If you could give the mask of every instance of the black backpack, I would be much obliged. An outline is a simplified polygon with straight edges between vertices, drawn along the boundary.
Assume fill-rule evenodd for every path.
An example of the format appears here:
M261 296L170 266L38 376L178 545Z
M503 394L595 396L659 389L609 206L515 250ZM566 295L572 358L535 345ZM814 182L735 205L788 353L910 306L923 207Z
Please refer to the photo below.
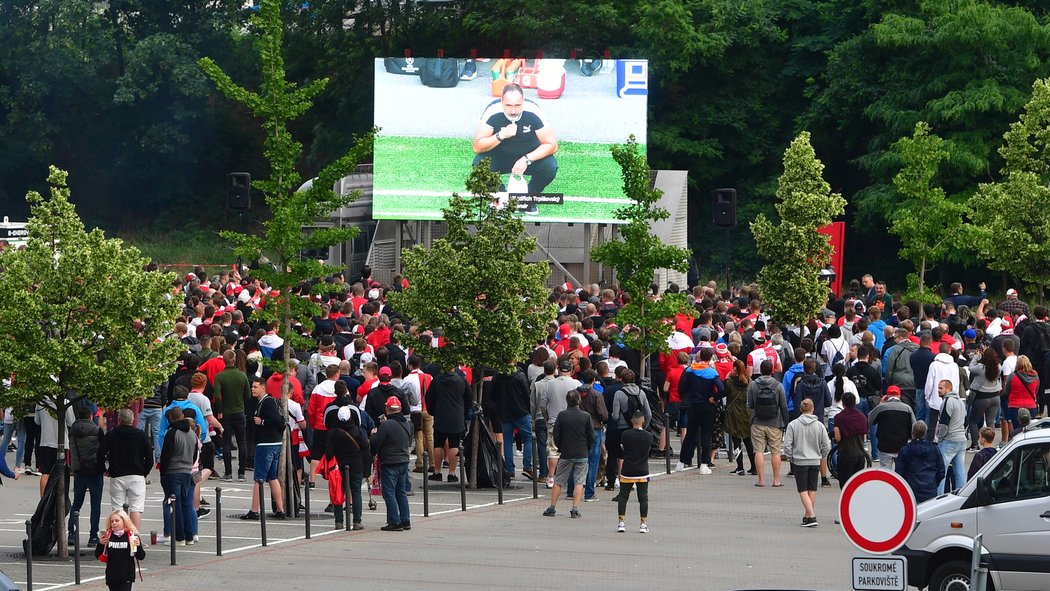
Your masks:
M449 88L457 86L459 80L458 61L453 58L430 58L422 60L419 74L421 81L425 86L439 88Z
M624 391L627 399L627 410L623 413L623 417L629 427L635 412L641 409L640 394L634 394Z
M779 406L775 382L771 384L766 383L760 384L754 400L754 406L755 418L762 420L770 420L776 418L779 414Z
M1040 358L1045 359L1046 354L1050 352L1050 322L1035 322L1031 324L1037 335L1038 339L1036 349Z
M822 379L814 374L805 374L801 379L797 386L800 394L798 398L799 402L808 398L814 402L814 408L823 408L816 405L819 404L823 405L823 387L824 383Z
M419 68L414 58L384 58L384 66L387 73L403 75L419 75Z

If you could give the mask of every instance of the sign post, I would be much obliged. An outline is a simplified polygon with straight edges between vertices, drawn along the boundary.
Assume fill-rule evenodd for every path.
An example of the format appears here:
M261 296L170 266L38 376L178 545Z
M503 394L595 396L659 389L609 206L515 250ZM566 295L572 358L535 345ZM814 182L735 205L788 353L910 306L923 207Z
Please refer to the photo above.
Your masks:
M839 517L843 531L852 544L869 555L853 557L851 582L855 591L884 590L907 591L907 562L903 556L885 556L903 546L913 531L916 523L916 502L911 488L903 478L894 472L880 469L867 469L856 474L845 484L839 502Z

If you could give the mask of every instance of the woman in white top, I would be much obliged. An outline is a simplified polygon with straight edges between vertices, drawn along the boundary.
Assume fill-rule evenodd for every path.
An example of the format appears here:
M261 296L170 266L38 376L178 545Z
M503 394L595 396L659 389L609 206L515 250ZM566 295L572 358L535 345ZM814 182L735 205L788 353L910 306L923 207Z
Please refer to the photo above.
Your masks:
M834 419L837 414L843 410L842 398L845 393L852 393L859 398L858 390L856 386L850 379L845 376L846 368L844 364L840 362L835 364L831 370L833 378L828 385L833 397L833 401L832 406L825 410L825 415L828 419L830 432L834 433Z

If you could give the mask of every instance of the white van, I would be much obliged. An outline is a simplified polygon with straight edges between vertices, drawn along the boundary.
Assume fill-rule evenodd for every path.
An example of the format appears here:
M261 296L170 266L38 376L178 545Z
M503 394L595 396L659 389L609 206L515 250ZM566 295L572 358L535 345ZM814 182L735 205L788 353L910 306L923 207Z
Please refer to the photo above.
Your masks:
M1033 422L1025 432L1015 434L1009 443L999 451L960 489L926 501L918 506L916 527L907 544L895 553L908 557L908 584L921 589L928 587L934 591L967 591L971 589L970 574L973 540L977 534L983 534L982 564L989 569L989 591L1047 591L1050 587L1050 418Z

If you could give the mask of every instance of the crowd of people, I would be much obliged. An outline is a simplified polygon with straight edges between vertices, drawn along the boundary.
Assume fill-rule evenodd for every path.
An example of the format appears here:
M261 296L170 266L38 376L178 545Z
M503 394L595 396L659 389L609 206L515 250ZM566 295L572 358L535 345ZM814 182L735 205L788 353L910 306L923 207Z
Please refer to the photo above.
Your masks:
M956 283L940 306L899 301L869 275L850 284L841 296L831 294L823 311L800 326L773 323L755 285L723 290L713 282L690 288L665 352L648 356L626 345L625 335L639 328L617 324L626 295L608 287L559 285L549 297L559 311L528 359L508 359L508 367L483 370L481 405L474 404L471 367L440 367L429 362L426 351L408 349L406 335L429 337L433 347L443 346L441 335L413 323L388 304L387 294L407 287L401 276L382 286L367 269L351 282L340 273L301 287L298 296L319 298L320 314L293 327L315 346L296 351L280 337L278 323L261 321L257 312L275 294L245 268L210 274L199 268L176 282L171 293L185 304L170 336L185 344L176 372L126 409L97 409L87 399L67 414L76 510L91 496L89 543L98 543L103 474L109 475L112 508L129 507L128 522L137 528L144 506L146 480L155 466L166 497L175 495L175 508L165 504L162 542L195 543L198 517L209 513L199 488L210 477L267 484L276 505L275 519L287 518L277 469L286 430L292 443L292 469L303 486L313 486L336 467L349 466L352 515L336 502L325 509L362 529L361 487L379 488L386 505L385 531L410 531L411 471L436 482L458 482L459 453L470 424L484 425L503 452L503 480L537 479L551 489L551 503L543 514L554 518L559 496L571 495L570 517L580 518L582 503L597 501L599 489L614 492L620 533L631 493L637 493L642 533L648 532L649 457L673 457L679 472L694 466L701 477L712 473L719 449L731 450L737 476L754 476L756 487L783 487L786 461L804 509L801 526L816 526L815 493L833 477L842 485L854 473L873 463L904 475L920 501L965 483L965 453L981 449L970 466L982 464L1001 441L1048 406L1050 326L1045 306L1029 307L1012 288L994 307L983 290L970 296ZM55 462L59 422L41 406L31 409L5 409L4 451L16 434L13 478L39 471L42 487ZM287 347L290 358L286 417L281 402L286 369L266 360L283 360ZM245 520L257 520L262 509L257 486ZM662 293L654 286L651 298L681 291L673 284ZM676 452L668 435L677 431L682 444ZM313 296L321 282L327 294Z

